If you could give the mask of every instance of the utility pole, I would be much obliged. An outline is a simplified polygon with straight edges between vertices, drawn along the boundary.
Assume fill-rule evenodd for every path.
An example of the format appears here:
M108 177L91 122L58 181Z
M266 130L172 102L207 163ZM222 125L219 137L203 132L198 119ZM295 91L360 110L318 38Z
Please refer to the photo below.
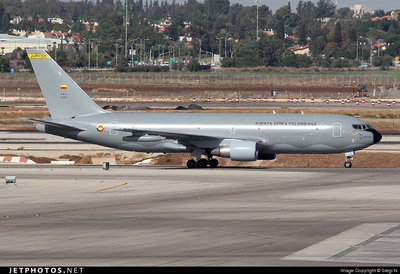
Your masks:
M201 54L201 39L199 39L199 62L200 64Z
M54 48L54 57L55 55L54 59L56 63L57 61L57 53L56 49L57 47L57 43L55 42L53 42Z
M356 56L356 60L360 59L359 58L359 51L358 46L359 48L359 41L357 36L357 42L356 51L357 49Z
M147 59L146 58L146 47L145 43L147 43L145 41L150 39L143 39L143 58L145 63Z
M125 0L125 58L127 58L127 53L128 51L127 46L128 48L127 35L128 17L128 13L127 4L127 0Z
M221 38L219 37L215 38L218 40L219 46L219 56L221 56Z
M98 56L99 58L98 51L98 44L96 44L96 65L97 69L99 66L99 62L97 61L99 61Z
M225 45L224 56L225 57L226 57L227 51L227 38L228 34L226 32L225 36L224 47Z
M116 52L115 57L116 55L115 67L119 66L118 65L118 44L117 46L118 41L117 39L116 44Z
M374 55L373 52L372 42L372 38L370 38L370 63L372 67L372 63L373 55Z
M257 16L256 23L256 41L260 40L259 39L258 32L259 27L258 23L259 25L258 21L259 15L258 9L260 0L255 0L257 7L256 6L257 13L256 18Z

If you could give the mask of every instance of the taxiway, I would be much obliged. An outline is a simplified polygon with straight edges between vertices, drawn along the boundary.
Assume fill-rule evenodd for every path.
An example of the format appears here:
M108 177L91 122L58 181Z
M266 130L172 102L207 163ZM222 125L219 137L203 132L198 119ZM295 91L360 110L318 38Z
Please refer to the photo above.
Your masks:
M13 265L148 266L289 266L398 265L400 261L400 250L397 244L400 240L400 214L397 206L400 201L399 169L251 168L188 169L180 167L147 167L113 166L107 171L98 166L82 166L60 167L37 165L0 165L1 181L9 174L17 177L16 185L0 182L0 228L0 265Z

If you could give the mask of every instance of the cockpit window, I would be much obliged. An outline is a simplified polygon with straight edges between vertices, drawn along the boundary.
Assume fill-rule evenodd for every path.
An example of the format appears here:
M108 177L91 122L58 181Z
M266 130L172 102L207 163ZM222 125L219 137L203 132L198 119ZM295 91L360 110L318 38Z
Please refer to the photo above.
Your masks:
M366 130L370 128L372 128L367 124L354 124L351 126L355 129L360 130Z

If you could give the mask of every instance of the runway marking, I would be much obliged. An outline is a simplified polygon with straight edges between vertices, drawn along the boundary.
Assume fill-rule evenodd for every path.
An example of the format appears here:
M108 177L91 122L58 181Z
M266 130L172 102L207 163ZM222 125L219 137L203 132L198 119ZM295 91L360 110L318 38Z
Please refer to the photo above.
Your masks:
M355 182L367 179L374 178L374 177L382 175L383 174L373 174L375 175L371 175L358 178L351 181L351 182Z
M96 191L97 192L101 192L105 191L119 187L124 186L128 184L129 183L125 182L124 183L114 186L106 188L101 189Z
M303 249L283 258L286 260L293 260L337 262L369 263L398 264L399 260L399 255L396 243L398 243L400 226L398 223L366 223L357 226L324 240ZM390 252L390 256L386 255Z
M337 260L347 255L352 252L365 246L386 236L400 229L400 225L398 225L396 226L391 228L368 239L353 246L343 251L328 258L328 259Z
M39 225L42 223L27 222L25 223L13 223L3 224L3 226L30 226L35 225Z

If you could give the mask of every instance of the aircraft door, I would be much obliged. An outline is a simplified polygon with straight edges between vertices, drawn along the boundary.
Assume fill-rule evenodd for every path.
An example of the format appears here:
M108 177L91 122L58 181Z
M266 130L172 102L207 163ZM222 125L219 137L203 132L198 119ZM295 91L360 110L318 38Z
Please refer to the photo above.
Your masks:
M333 137L342 137L342 124L338 122L334 122L336 123L333 123Z
M118 131L113 129L119 128L118 127L118 121L112 121L110 122L109 135L118 135Z

